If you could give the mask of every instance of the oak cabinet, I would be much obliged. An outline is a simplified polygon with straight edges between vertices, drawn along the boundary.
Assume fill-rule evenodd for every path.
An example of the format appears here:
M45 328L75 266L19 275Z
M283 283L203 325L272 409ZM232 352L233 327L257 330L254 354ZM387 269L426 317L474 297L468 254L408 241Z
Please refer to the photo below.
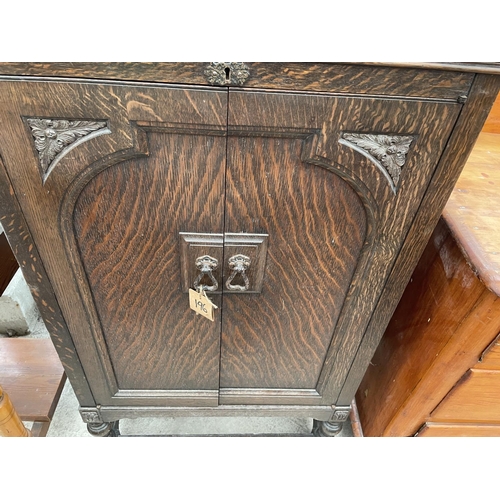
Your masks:
M458 175L498 89L498 78L464 66L463 70L334 65L276 65L223 65L223 75L213 79L221 65L158 65L155 78L133 63L126 66L0 66L0 87L1 220L81 404L81 414L94 433L106 434L120 418L153 415L302 415L317 418L316 434L333 434L348 416L349 406L378 341ZM195 283L203 287L217 308L213 322L189 309L188 291Z

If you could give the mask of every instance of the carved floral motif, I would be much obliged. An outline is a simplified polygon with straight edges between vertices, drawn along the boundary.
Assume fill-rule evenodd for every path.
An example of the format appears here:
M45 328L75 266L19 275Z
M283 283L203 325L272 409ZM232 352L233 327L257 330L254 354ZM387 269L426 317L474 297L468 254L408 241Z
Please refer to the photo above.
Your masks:
M369 134L343 133L344 144L353 144L369 156L378 160L392 181L392 187L394 191L399 182L401 170L406 161L406 154L408 153L410 145L414 138L411 136L393 136L377 134Z
M47 174L50 168L58 156L66 150L79 139L106 127L106 122L102 121L79 121L57 120L37 118L28 118L27 122L31 129L37 151L38 151L40 163L43 175Z

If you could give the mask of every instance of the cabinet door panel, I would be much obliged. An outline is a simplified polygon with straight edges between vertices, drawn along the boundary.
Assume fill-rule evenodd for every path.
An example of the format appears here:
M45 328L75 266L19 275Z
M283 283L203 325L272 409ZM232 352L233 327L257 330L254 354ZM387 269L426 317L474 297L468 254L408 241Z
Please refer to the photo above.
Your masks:
M198 232L222 232L225 138L156 133L149 133L148 137L150 157L123 162L102 172L91 180L83 190L75 207L74 222L77 244L93 296L120 389L218 389L220 314L213 323L195 314L188 307L188 296L181 288L179 232L188 230Z
M221 372L221 388L275 388L314 389L316 385L340 310L365 239L366 219L361 200L345 181L321 167L303 164L300 159L302 139L262 137L229 137L228 142L228 161L225 229L229 232L269 233L267 258L262 293L253 295L237 294L224 296Z
M216 405L218 400L220 322L211 323L189 311L188 296L181 292L179 232L222 233L227 109L227 90L199 89L179 86L112 84L84 82L0 81L0 122L4 130L0 137L1 156L42 262L76 348L75 368L80 362L97 405ZM75 386L88 384L69 370L67 374ZM45 316L48 327L54 330L56 326L49 316Z
M315 396L320 404L335 404L379 297L461 108L458 103L268 92L231 89L229 93L227 198L225 232L268 233L268 255L261 297L224 296L221 372L221 401L233 404L290 401L307 405Z

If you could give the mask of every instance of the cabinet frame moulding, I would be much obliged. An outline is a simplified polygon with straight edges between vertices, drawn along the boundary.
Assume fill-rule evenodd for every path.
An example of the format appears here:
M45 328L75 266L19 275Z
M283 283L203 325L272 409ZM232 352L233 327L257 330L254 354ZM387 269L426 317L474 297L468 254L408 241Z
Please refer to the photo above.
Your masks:
M397 305L389 296L401 296L422 253L434 229L473 146L500 89L500 81L494 75L480 74L475 76L471 91L472 95L463 105L455 123L452 134L447 142L409 229L388 275L384 289L379 298L363 337L359 343L356 355L348 369L333 366L333 376L346 380L342 389L336 396L337 404L349 404L355 391L362 381L364 372L361 368L369 363ZM417 432L416 427L412 433Z
M50 336L66 373L71 380L72 387L80 403L89 406L95 405L95 400L86 377L78 354L67 324L61 311L50 281L44 267L36 245L18 201L17 196L12 187L2 158L0 156L0 220L10 245L14 251L22 269L23 275L33 296L38 309L43 315L44 321L48 326Z
M498 76L453 74L435 68L422 71L435 82L427 90L423 84L410 82L411 69L365 67L354 65L307 65L316 76L324 69L324 78L316 85L309 74L290 74L290 83L281 88L287 68L297 65L269 65L284 72L266 79L263 63L250 64L249 88L244 90L198 87L196 79L184 85L105 81L106 88L115 88L120 104L110 117L98 121L106 124L67 144L47 163L37 165L43 182L39 194L42 207L57 208L49 218L52 223L46 239L42 238L35 197L21 197L20 174L0 160L0 220L11 243L79 400L82 419L91 424L117 421L121 418L156 416L287 416L291 414L326 421L346 421L352 397L373 354L400 296L450 193L500 85ZM120 389L114 366L104 332L84 260L80 255L75 210L80 195L95 176L121 162L150 156L148 132L232 137L265 137L297 140L298 162L303 168L320 167L339 177L354 193L345 198L354 202L360 227L358 239L353 244L357 258L349 269L332 328L332 338L327 337L315 389L253 389L220 387L200 390ZM325 81L334 83L343 66L349 69L351 76L366 71L369 83L354 82L371 90L380 89L380 75L404 74L409 80L395 83L381 99L392 103L373 103L375 111L383 110L381 131L344 133L388 137L389 125L417 127L424 119L443 109L443 134L430 134L437 126L427 128L421 143L432 152L418 151L428 161L419 166L413 153L420 138L414 131L395 130L392 137L411 138L398 174L384 166L381 159L344 139L341 123L316 127L326 117L312 114L299 125L315 127L298 129L279 127L278 121L260 119L263 126L251 126L258 120L232 124L230 118L229 96L230 92L292 95L316 95L350 100L339 81L335 96L324 90ZM61 102L99 80L76 80L86 71L84 62L72 71L70 67L54 64L46 69L55 79L34 77L32 83L50 86L52 92L62 91ZM351 94L363 102L344 101L338 108L359 113L366 110L375 94L363 96L357 86ZM219 105L202 116L188 95L203 91ZM96 112L99 99L106 99L106 92L96 93L96 103L89 99L76 106L68 98L68 116L79 115L74 109ZM145 97L128 108L120 101L124 87ZM176 123L174 115L190 109L191 104L200 116L199 123L190 114L185 123ZM40 182L33 161L40 160L40 149L34 146L35 158L28 158L30 177ZM24 172L17 153L3 141L8 159ZM411 162L412 170L422 165L421 176L410 182L404 168ZM312 103L320 113L325 108L315 101L292 101L299 110ZM122 78L135 67L125 65L109 68ZM57 102L33 105L35 116L45 106L56 114ZM376 165L372 179L361 170L367 159ZM189 105L170 108L166 105L183 94ZM259 254L259 281L263 279L266 251ZM353 318L366 301L366 307L360 312L359 330L352 331ZM179 74L181 66L162 66L166 75ZM29 96L13 103L11 109L27 108ZM393 219L388 207L408 210ZM61 236L51 254L48 237ZM26 73L43 71L34 64L26 64ZM369 117L366 129L377 128L377 118ZM220 233L229 241L246 233ZM191 78L198 66L188 63L187 79ZM172 285L180 289L190 281L184 277ZM471 94L464 104L457 104L457 95ZM72 158L88 158L88 162L71 165ZM28 117L19 115L33 138L33 130L29 128ZM179 90L179 95L160 94L164 90ZM413 95L396 95L403 86ZM13 132L24 125L7 123ZM55 278L67 274L68 285ZM415 189L414 200L404 187ZM258 90L256 81L271 91ZM401 119L399 111L415 118ZM0 62L0 70L14 71ZM18 88L31 83L25 77ZM456 82L456 87L445 88L448 82ZM0 77L0 82L20 77ZM413 104L393 104L398 99ZM71 301L80 301L72 312ZM219 267L226 268L226 254ZM64 264L57 270L56 257ZM266 250L267 240L258 242ZM46 260L42 264L38 249ZM373 278L379 268L381 277ZM352 125L353 117L344 119Z

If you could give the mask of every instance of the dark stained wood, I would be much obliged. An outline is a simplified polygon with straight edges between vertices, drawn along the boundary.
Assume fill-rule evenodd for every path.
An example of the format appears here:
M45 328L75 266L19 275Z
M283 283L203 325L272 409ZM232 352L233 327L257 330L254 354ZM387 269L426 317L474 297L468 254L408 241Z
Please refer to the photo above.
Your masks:
M315 388L337 319L365 238L366 220L362 203L348 184L322 167L301 165L300 159L302 140L277 138L231 137L228 141L227 201L225 227L228 232L266 233L270 235L262 293L258 295L236 294L224 297L221 362L221 387Z
M34 339L0 338L0 383L9 396L21 420L50 423L60 397L66 378L62 365L55 349L50 339ZM42 436L48 429L48 424L42 428Z
M5 134L0 138L2 153L8 157L6 164L11 181L17 188L24 215L27 219L61 308L70 329L85 372L91 375L93 395L102 403L110 401L119 389L88 283L73 235L73 211L80 192L92 178L113 165L127 159L150 154L145 132L129 123L155 124L165 132L174 132L179 129L190 135L199 133L219 136L225 134L226 106L226 91L209 92L179 88L146 89L127 86L90 86L86 84L58 84L15 82L0 82L0 98L3 120L11 114L17 116L66 117L76 119L105 119L108 112L107 126L112 132L89 140L70 150L59 162L43 185L38 168L38 155L34 148L30 132L21 119L9 119ZM12 134L24 139L14 144L5 139ZM144 394L138 394L136 402L148 402ZM118 404L134 401L134 398L118 398ZM161 400L163 393L151 397ZM34 152L27 156L26 151Z
M362 381L357 396L366 435L410 435L428 418L431 412L467 369L473 366L478 369L498 369L499 365L495 336L500 328L500 310L498 298L486 288L494 289L496 269L495 256L498 243L494 229L497 225L496 195L493 184L498 160L496 152L500 145L499 136L482 131L444 211L447 218L440 221L420 261ZM437 435L443 428L443 435L449 435L447 429L437 426L428 435ZM472 429L466 426L459 432L476 435ZM493 179L486 177L485 172L493 171ZM455 228L453 237L447 224ZM465 406L475 402L462 400ZM492 116L491 111L483 131Z
M295 405L293 404L310 405L321 404L322 398L320 394L314 389L268 388L226 388L222 385L219 392L219 399L220 403L229 405L234 404L280 404ZM223 370L231 375L232 367L230 363L227 367L222 363ZM243 363L247 362L243 358ZM271 364L274 360L275 359L271 359Z
M10 233L27 230L48 277L42 303L53 297L61 311L75 347L81 372L71 375L78 386L87 375L95 402L82 403L82 414L94 427L126 417L179 415L296 414L329 421L335 406L348 407L383 329L424 246L418 237L434 224L498 88L498 79L457 71L340 64L252 63L247 87L260 90L213 88L202 82L203 64L78 64L0 66L0 71L38 74L41 78L0 77L0 149L5 166L2 174L9 201L0 204L0 217L11 225ZM193 315L182 290L179 232L270 234L261 294L224 294L214 299L220 307L215 325ZM101 122L100 132L65 149L43 177L30 126L32 117ZM348 141L344 134L388 135L397 143L403 136L412 138L401 172L387 172L386 157L375 160ZM228 253L223 255L225 278ZM132 84L113 80L139 80Z
M0 297L7 287L19 267L19 266L10 247L4 232L0 227Z
M313 64L308 67L301 63L276 63L268 64L250 63L249 67L251 76L244 86L293 90L320 91L359 94L403 96L421 97L456 100L460 95L468 94L472 79L470 74L465 74L436 71L421 72L421 70L383 67L371 68L353 65L343 65Z
M434 69L467 72L482 74L500 74L500 63L496 62L405 62L390 63L386 62L382 63L378 62L370 62L368 63L362 63L368 65L380 65L393 67L408 68Z
M54 292L33 239L19 205L13 189L8 178L3 164L0 157L0 221L4 227L11 246L20 264L25 279L50 335L66 373L70 377L75 394L82 405L94 405L95 403L82 367L79 355L76 351L74 343L55 297Z
M417 436L420 437L500 437L500 425L476 424L455 424L428 422L418 432Z
M337 402L339 404L349 404L362 379L365 368L371 359L396 306L397 301L401 295L436 224L472 148L498 92L500 83L493 75L479 75L475 78L473 94L466 102L455 126L455 133L447 143L435 173L429 185L419 210L414 219L382 293L377 307L367 328L365 336L353 362L350 366L350 372ZM342 377L342 371L335 370L336 377Z
M219 389L220 313L213 323L191 311L181 284L179 232L223 233L224 175L226 142L224 137L151 133L148 137L150 155L146 158L126 161L105 170L91 180L82 191L75 207L74 218L76 240L102 326L105 339L120 389ZM212 300L220 307L220 296ZM194 259L190 264L195 269Z
M243 86L270 89L377 95L405 96L455 100L464 95L468 94L473 77L471 73L445 71L441 68L434 68L426 70L419 68L378 67L348 64L308 63L246 63L249 68L250 75ZM180 82L189 84L208 85L204 72L209 63L62 63L0 63L0 75L18 75L52 77L96 78L150 82L175 83Z
M329 369L349 368L359 340L357 334L368 321L384 282L384 273L396 255L403 236L426 188L428 177L439 159L430 152L443 148L451 128L440 126L441 120L458 114L459 105L312 96L308 97L289 94L271 94L236 90L230 94L229 133L239 138L229 138L230 151L242 151L228 160L228 218L229 230L260 231L279 234L279 227L267 228L278 216L283 218L282 228L300 225L300 216L292 211L300 204L300 190L276 191L273 187L284 183L287 175L299 175L290 154L284 156L280 149L293 147L287 139L239 139L247 135L260 136L307 135L321 129L322 137L309 148L307 140L301 153L306 162L315 162L348 180L363 202L368 224L364 252L359 261L339 320L334 316L332 325L338 324L320 379L319 393L328 401L333 393L339 394L341 388L332 382L343 378L329 378ZM337 142L343 130L351 130L418 135L418 142L403 169L398 196L394 196L387 181L368 159ZM347 225L339 234L352 232L360 223L348 216L351 212L343 207L341 211ZM335 198L341 184L333 175L325 174L325 183ZM235 351L243 352L243 343L249 341L244 333L237 333L239 347L231 347ZM257 336L251 345L250 352L265 353ZM334 314L338 314L343 298L332 296ZM232 164L237 166L248 164L232 182ZM264 188L268 194L267 199L257 198L254 193ZM317 254L319 245L310 243L301 248L302 255L310 245ZM235 372L243 369L234 356L232 362ZM334 274L328 278L330 287L338 282L338 277ZM284 212L272 215L273 201ZM367 262L372 262L372 275L365 275ZM245 223L242 229L237 229L236 215ZM303 175L310 175L315 167L307 166ZM300 266L291 260L288 267L296 270ZM343 236L333 254L342 250ZM273 250L273 238L269 237L269 255ZM258 164L266 162L265 177ZM249 380L258 375L253 373L240 377ZM257 210L249 211L257 202L263 205ZM275 144L271 149L260 152L267 144ZM315 217L308 221L313 227L318 224ZM377 230L375 243L371 232L375 226ZM314 254L312 262L316 263L322 256ZM315 296L309 303L317 305L319 298ZM301 229L298 234L306 234L311 229ZM317 241L326 241L325 236L317 236ZM309 330L322 331L316 324ZM235 312L231 323L237 325ZM350 262L344 255L339 261ZM329 216L333 220L333 214L322 208ZM281 260L294 258L280 255ZM294 220L287 219L290 210ZM286 376L282 369L277 376ZM305 206L307 214L313 209ZM308 265L298 261L301 268ZM325 339L332 339L332 332ZM309 194L306 199L315 199ZM324 235L329 230L321 229ZM260 160L252 162L254 156ZM296 245L302 245L299 238Z
M433 412L428 420L449 423L462 422L487 423L500 424L500 392L498 389L500 386L500 370L492 370L470 369L462 378Z
M481 133L462 173L443 212L443 216L475 272L488 289L500 297L500 233L498 229L500 209L500 199L498 195L500 187L500 134Z
M140 407L134 406L102 406L100 409L100 414L105 421L113 421L125 418L150 417L220 417L241 417L245 416L264 417L286 417L293 416L299 418L315 418L319 420L329 420L333 415L333 410L331 406L308 405L267 404L253 405L221 404L215 407L203 406L205 407L188 407L180 405L169 407L148 406L144 405Z

